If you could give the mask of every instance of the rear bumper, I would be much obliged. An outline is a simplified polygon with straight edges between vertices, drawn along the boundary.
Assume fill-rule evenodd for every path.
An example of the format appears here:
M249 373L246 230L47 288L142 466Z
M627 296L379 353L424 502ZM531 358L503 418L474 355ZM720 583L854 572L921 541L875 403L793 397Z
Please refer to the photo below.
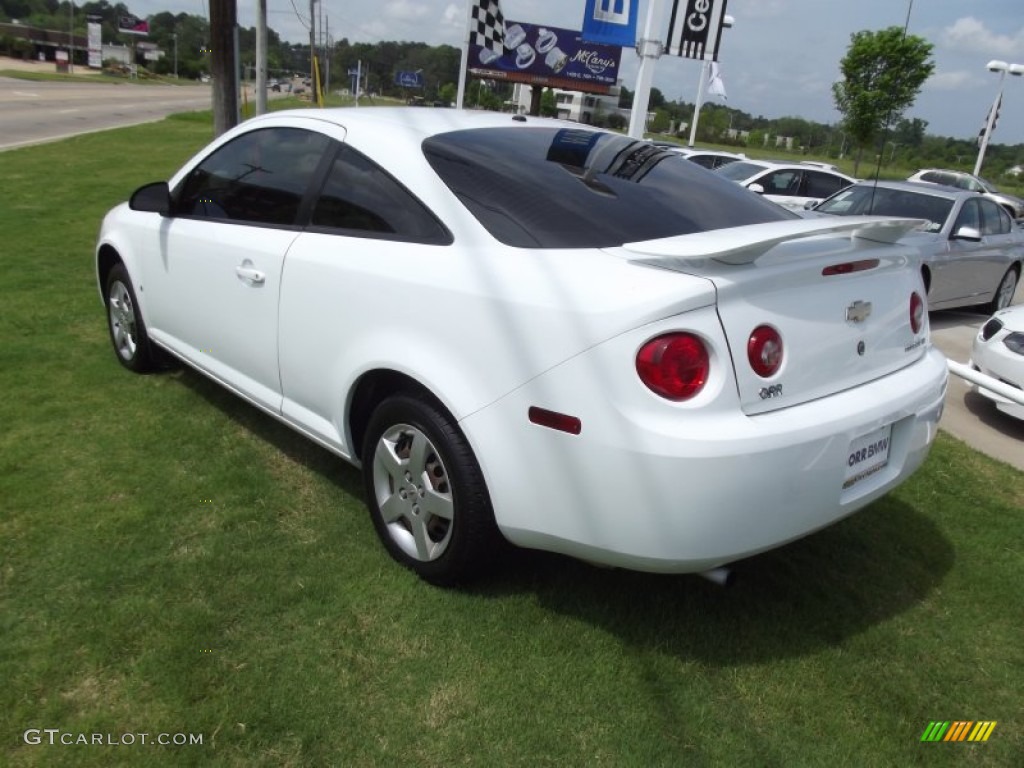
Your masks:
M708 403L685 406L670 405L644 390L634 374L596 378L609 369L596 349L578 357L461 422L485 473L499 527L509 540L521 546L555 551L609 565L654 572L691 572L707 569L784 544L843 518L901 484L924 460L936 434L948 375L944 357L932 347L912 365L883 378L825 398L762 415L744 416L726 382ZM844 489L852 442L891 424L888 464ZM584 425L577 436L528 423L527 410L534 405L578 416Z

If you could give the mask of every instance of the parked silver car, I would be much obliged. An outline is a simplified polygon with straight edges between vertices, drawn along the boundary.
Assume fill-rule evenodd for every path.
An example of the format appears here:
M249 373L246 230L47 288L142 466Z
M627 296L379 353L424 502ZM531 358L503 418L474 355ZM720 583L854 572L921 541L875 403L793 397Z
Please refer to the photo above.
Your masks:
M921 169L907 179L909 181L939 184L980 193L988 197L1005 208L1012 218L1017 219L1024 218L1024 200L1000 191L993 185L985 179L963 171L939 169Z
M908 182L860 182L841 191L811 209L811 214L852 215L881 215L923 219L926 223L919 229L904 236L900 241L917 246L923 254L922 270L930 309L943 309L966 306L980 306L991 314L1011 304L1020 277L1024 260L1024 230L1015 226L1004 208L984 196L939 185Z

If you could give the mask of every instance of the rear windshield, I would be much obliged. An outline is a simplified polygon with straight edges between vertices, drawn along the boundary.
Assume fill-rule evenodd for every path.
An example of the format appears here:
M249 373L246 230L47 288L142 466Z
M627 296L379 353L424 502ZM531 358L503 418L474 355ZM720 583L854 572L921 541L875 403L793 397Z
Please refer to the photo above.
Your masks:
M795 218L789 212L667 150L620 135L581 129L561 129L544 126L474 129L439 134L423 142L423 151L434 170L489 232L504 244L527 248L613 247L628 243L724 228Z
M920 192L889 188L872 185L858 185L849 187L820 204L815 210L836 215L879 215L926 219L929 223L927 231L940 231L952 208L954 200Z

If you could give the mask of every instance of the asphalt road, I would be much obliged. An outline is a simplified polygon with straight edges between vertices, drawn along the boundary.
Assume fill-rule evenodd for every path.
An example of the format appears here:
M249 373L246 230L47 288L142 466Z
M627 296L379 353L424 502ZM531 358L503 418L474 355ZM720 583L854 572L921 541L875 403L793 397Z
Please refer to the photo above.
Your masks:
M0 77L0 150L8 149L51 141L79 134L159 120L172 113L211 108L211 91L209 85L154 85L47 82L38 82Z
M940 427L982 453L1024 470L1024 422L998 411L992 403L971 390L967 382L951 373L945 409ZM964 311L948 310L929 314L933 342L949 359L965 364L969 362L973 339L989 315ZM1024 303L1024 287L1019 287L1013 303Z

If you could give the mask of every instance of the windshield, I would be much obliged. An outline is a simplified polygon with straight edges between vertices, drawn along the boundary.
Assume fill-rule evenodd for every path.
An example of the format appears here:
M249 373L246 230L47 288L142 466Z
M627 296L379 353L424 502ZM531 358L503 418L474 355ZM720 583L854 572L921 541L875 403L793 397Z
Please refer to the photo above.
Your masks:
M488 231L504 244L527 248L613 247L628 243L793 218L793 214L703 170L677 153L620 135L579 128L556 128L544 126L473 129L440 134L423 141L423 152L434 170Z
M941 230L953 206L953 200L920 192L894 189L871 185L855 185L843 190L816 207L816 211L836 215L877 215L924 219L928 221L926 231L935 232Z
M738 161L718 168L715 172L724 177L732 181L743 181L760 172L767 170L768 166L746 161Z

